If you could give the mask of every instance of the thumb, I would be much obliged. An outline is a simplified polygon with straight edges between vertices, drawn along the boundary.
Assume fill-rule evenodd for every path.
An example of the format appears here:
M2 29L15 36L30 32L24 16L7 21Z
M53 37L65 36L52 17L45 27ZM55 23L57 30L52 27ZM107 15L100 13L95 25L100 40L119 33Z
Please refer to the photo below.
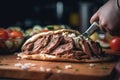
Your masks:
M91 17L90 22L91 24L96 21L99 21L99 18L98 11Z

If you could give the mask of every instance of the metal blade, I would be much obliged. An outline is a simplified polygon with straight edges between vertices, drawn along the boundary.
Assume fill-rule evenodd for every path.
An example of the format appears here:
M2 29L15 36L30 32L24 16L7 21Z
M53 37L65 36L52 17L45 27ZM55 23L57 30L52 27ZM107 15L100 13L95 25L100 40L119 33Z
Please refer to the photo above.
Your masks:
M89 38L89 36L93 34L99 27L99 24L97 22L93 22L91 26L82 34L79 36L85 38Z

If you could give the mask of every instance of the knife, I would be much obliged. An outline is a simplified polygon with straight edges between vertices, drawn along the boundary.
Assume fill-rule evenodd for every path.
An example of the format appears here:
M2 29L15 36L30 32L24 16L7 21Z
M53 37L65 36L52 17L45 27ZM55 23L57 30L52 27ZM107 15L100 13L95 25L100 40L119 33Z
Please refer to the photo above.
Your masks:
M83 33L79 36L80 38L89 39L90 35L92 35L98 28L99 30L99 26L98 22L93 22L89 28Z

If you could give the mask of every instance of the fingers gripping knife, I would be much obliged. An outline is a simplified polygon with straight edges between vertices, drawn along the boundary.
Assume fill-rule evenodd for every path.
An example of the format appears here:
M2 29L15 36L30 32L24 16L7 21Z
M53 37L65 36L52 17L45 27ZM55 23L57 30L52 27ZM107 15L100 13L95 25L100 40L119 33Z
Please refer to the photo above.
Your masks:
M89 39L89 36L93 34L99 27L99 24L97 22L93 22L89 28L83 33L79 36L80 38Z

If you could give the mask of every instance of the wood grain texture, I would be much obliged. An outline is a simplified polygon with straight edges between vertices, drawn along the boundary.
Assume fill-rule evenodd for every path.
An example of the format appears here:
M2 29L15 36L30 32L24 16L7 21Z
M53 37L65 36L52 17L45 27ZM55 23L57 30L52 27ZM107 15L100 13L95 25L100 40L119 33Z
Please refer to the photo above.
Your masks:
M103 49L107 54L120 56L120 51L116 51L109 49Z
M42 61L26 60L18 60L17 61L16 56L12 55L6 55L4 56L0 56L0 77L14 78L19 79L24 79L41 80L107 80L112 76L110 75L114 74L114 69L116 62L107 62L97 63L93 63L96 65L92 68L88 65L91 63L78 63L62 62L56 62ZM33 63L37 65L34 67L32 67L26 70L22 70L21 68L17 67L16 67L13 65L17 63L23 63L21 64L28 63ZM40 71L40 66L43 66L46 70L46 68L50 68L53 70L49 72L44 72ZM73 67L70 69L65 69L66 64L67 65L71 65ZM61 72L59 73L57 73L58 69L58 66L61 70ZM102 69L105 67L106 67L106 69ZM5 64L6 65L1 65L1 64Z

